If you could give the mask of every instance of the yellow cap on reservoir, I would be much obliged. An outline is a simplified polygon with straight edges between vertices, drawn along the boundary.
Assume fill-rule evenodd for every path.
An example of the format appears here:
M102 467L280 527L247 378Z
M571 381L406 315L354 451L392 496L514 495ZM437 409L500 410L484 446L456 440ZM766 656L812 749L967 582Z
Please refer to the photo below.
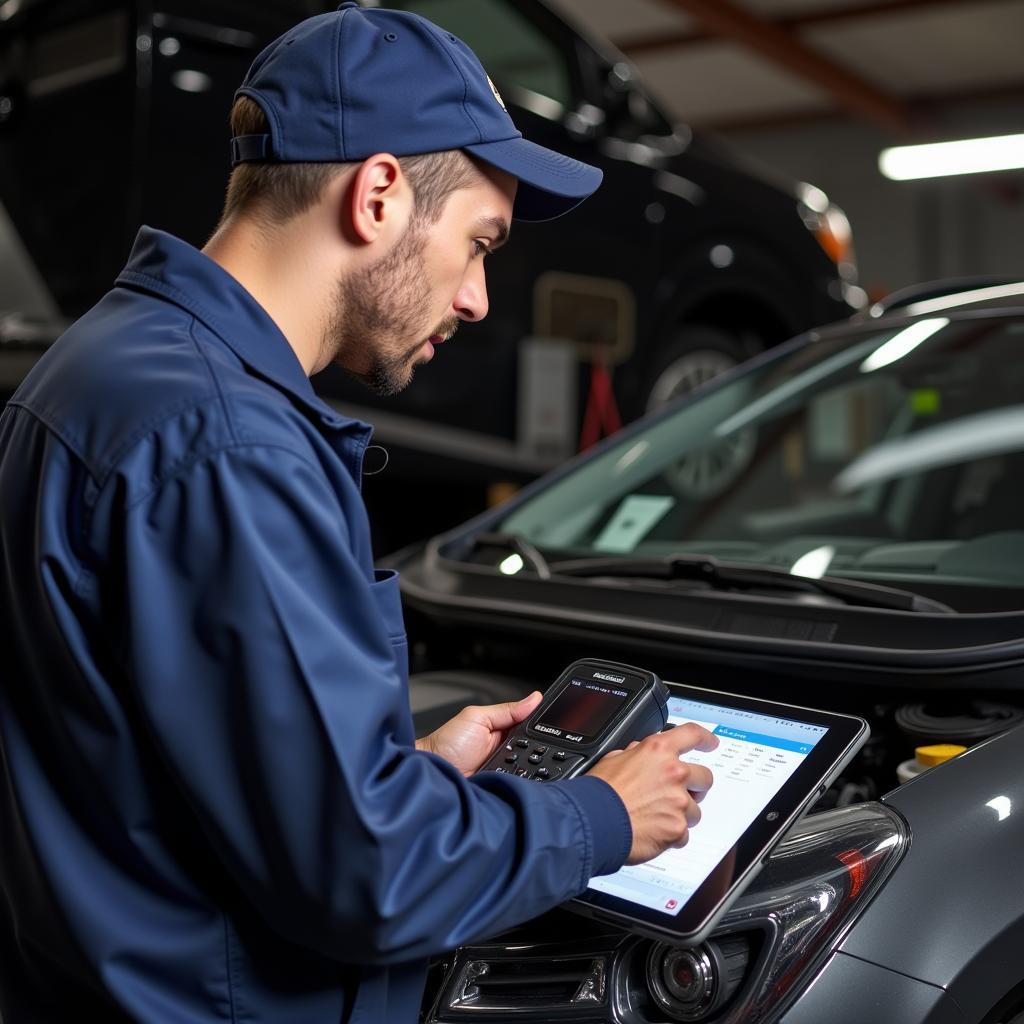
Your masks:
M966 751L966 746L952 744L936 744L915 748L915 756L919 763L927 767L934 767Z

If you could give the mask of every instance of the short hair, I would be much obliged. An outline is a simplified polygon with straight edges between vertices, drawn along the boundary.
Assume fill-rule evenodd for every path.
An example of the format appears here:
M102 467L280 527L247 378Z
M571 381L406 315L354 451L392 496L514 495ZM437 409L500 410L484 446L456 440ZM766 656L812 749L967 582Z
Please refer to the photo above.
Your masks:
M245 162L235 167L229 180L221 224L234 215L248 213L268 226L280 225L315 205L330 182L352 164L340 163L305 163ZM431 224L439 218L450 195L472 183L476 172L472 161L462 150L449 150L417 155L399 157L399 163L412 189L417 217ZM233 105L230 118L232 136L269 133L267 118L256 102L246 96L240 96Z

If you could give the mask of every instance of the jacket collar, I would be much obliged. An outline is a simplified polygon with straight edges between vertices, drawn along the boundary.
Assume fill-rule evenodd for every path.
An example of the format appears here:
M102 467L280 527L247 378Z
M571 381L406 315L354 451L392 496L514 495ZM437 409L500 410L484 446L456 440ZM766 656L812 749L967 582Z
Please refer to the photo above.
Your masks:
M144 226L139 231L127 264L117 279L117 284L139 288L166 299L192 313L229 346L249 369L296 398L332 428L357 427L369 436L370 426L343 416L317 396L292 347L266 311L238 281L218 264L191 245L166 232Z

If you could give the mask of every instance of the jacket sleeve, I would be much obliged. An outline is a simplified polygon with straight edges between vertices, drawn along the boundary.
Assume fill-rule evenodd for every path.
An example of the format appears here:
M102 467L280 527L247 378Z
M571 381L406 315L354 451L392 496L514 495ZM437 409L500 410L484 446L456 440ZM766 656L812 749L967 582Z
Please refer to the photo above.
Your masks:
M288 450L252 446L215 453L181 471L126 511L124 545L129 674L149 737L216 855L269 925L289 939L348 962L387 964L431 955L540 913L584 889L590 876L619 868L632 842L628 817L614 790L595 778L548 786L490 772L466 781L450 764L411 747L407 688L395 656L404 657L404 636L390 636L380 604L398 580L373 581L352 554L344 507L318 467Z

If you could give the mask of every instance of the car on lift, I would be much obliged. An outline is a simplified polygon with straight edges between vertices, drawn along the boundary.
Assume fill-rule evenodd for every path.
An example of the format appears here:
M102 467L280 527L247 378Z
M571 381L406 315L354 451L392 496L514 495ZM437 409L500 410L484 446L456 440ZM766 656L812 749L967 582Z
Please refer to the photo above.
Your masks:
M811 185L771 181L665 114L624 55L539 0L397 0L391 5L425 15L463 38L477 51L526 137L603 168L604 187L565 221L516 227L515 243L488 265L492 313L458 345L444 347L407 392L380 401L333 369L315 378L322 395L372 422L391 453L390 476L526 481L627 419L803 329L848 316L860 300L849 226L841 211ZM0 180L0 308L11 343L48 316L55 326L91 307L120 271L140 222L167 229L201 246L217 221L228 172L227 115L235 89L261 47L301 18L336 7L321 0L209 1L167 0L156 7L133 0L21 0L0 7Z
M903 294L846 323L806 333L678 399L460 528L397 554L413 654L412 705L424 732L464 704L516 697L548 683L576 657L595 657L644 666L669 681L863 715L871 721L872 739L780 846L705 942L680 948L562 910L449 956L437 966L423 1018L436 1024L501 1019L629 1024L698 1021L704 1024L864 1024L1003 1024L1024 1021L1024 813L1024 379L1024 282L1003 280L936 285ZM916 747L953 743L967 749L939 766L913 774Z

